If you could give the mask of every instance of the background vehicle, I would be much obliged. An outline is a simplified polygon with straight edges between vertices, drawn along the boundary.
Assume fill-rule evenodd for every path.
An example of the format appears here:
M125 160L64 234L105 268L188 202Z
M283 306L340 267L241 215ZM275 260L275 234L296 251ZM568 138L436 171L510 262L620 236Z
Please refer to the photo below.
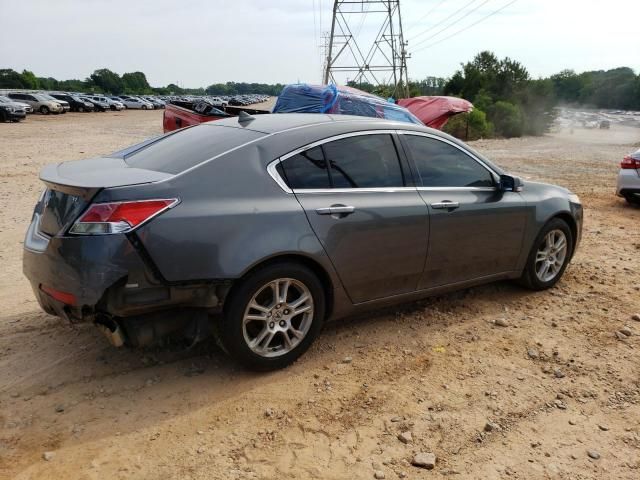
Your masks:
M248 114L256 115L269 113L268 110L251 109L242 107L224 107L225 111L221 110L213 105L206 99L200 99L196 101L183 101L173 100L168 103L163 114L163 129L165 133L181 128L205 122L226 118L237 115L242 111Z
M628 203L636 205L640 205L640 149L635 152L625 156L621 163L617 181L617 187L616 191L617 195L625 198Z
M24 108L19 104L11 102L0 102L0 122L4 122L9 121L14 122L18 122L26 117L26 112Z
M121 96L117 98L129 109L149 109L149 110L153 109L153 105L146 101L136 97L130 96Z
M509 175L466 145L441 132L413 124L369 118L310 114L281 114L231 118L187 128L101 158L46 166L40 176L48 188L37 205L24 244L24 270L44 311L69 319L95 321L115 344L144 345L174 332L196 341L215 328L227 352L250 368L265 370L287 366L307 349L327 319L499 279L516 279L534 290L549 288L560 279L580 240L583 210L577 197L561 187L521 180ZM215 311L220 314L213 323L207 316Z
M102 99L108 104L110 109L114 111L120 111L125 109L124 105L121 101L112 99L107 97L97 96L97 99ZM91 96L88 98L95 98L95 96Z
M50 100L58 103L62 106L63 110L61 113L65 113L71 110L70 104L65 100L63 100L56 98L49 94L44 93L40 93L41 96Z
M158 109L165 108L165 104L166 103L161 100L155 98L149 97L140 97L144 100L152 104L154 109Z
M6 96L2 95L0 95L0 103L11 103L16 105L24 109L27 114L29 113L33 113L33 109L30 105L26 103L13 100Z
M34 110L43 114L56 113L63 113L64 111L63 107L57 100L44 97L40 94L20 93L10 93L7 95L10 99L29 104Z
M81 98L85 101L92 103L95 111L104 112L111 109L110 104L104 99L100 97L94 97L82 96Z
M71 111L78 112L88 112L93 111L94 107L92 103L86 101L79 97L67 94L55 93L50 95L57 100L61 100L65 101L69 104Z

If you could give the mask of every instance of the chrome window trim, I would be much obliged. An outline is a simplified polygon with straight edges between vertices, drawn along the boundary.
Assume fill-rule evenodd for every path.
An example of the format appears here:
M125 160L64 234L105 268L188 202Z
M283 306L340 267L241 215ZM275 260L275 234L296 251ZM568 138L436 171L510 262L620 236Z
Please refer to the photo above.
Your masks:
M417 187L417 191L490 191L494 192L499 189L496 187Z
M410 135L427 137L450 145L456 148L477 162L489 172L495 181L499 181L500 175L496 172L479 158L471 152L457 144L445 138L439 136L424 132L404 130L397 130L397 133L401 135ZM454 188L472 188L470 187L421 187L424 188L443 188L447 189ZM488 188L495 189L495 187L475 187L478 188Z
M292 189L288 187L286 183L279 174L276 169L278 164L280 163L280 159L276 159L267 165L267 171L272 178L280 188L284 191L289 194L293 194L294 193Z
M300 189L292 190L292 193L307 194L343 193L391 193L411 191L416 193L416 187L366 187L362 188L340 188L318 189Z
M366 130L335 135L311 143L285 154L274 160L267 165L267 170L269 174L278 185L288 194L301 193L341 193L358 192L362 193L377 192L415 191L416 187L375 187L353 188L306 189L291 189L277 172L276 168L279 163L302 152L329 142L357 136L381 134L394 135L398 130L390 129L380 129L376 130Z

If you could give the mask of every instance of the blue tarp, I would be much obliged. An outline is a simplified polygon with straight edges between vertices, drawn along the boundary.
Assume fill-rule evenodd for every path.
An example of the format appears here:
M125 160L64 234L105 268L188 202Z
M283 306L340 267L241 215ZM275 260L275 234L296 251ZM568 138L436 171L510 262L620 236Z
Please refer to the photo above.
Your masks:
M277 100L272 113L322 113L352 115L383 118L422 125L421 121L405 108L387 101L380 97L348 87L340 87L332 84L322 86L302 84L292 84L284 87Z

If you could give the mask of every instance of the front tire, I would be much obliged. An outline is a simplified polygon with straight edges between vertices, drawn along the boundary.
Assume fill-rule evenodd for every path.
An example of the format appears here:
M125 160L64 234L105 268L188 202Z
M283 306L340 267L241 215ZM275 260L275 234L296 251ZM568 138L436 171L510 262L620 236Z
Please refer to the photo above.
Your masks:
M555 218L546 223L534 241L533 245L520 281L523 286L533 290L543 290L553 287L561 278L573 254L574 240L572 232L568 224L560 218Z
M44 115L48 115L50 112L50 108L44 105L40 107L40 113Z
M231 291L229 296L226 300L224 314L218 326L218 336L225 351L238 362L251 370L266 371L282 368L292 363L308 349L321 330L325 313L325 294L322 284L314 273L305 266L295 262L280 262L263 267L253 272Z

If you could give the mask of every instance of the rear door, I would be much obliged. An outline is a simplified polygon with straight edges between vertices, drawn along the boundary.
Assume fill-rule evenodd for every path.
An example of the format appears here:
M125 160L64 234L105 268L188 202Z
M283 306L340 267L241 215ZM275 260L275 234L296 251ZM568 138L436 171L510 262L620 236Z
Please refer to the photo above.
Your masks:
M418 190L430 209L430 231L429 250L424 274L419 284L420 289L466 281L515 270L522 246L526 221L526 203L518 192L502 192L498 187L499 176L471 153L454 143L437 136L403 131L401 138L419 178Z
M376 131L343 135L326 140L319 145L283 157L278 169L302 206L312 227L332 262L351 300L357 303L414 291L421 276L426 256L429 224L427 207L413 184L406 165L402 165L397 150L397 137L391 131Z

